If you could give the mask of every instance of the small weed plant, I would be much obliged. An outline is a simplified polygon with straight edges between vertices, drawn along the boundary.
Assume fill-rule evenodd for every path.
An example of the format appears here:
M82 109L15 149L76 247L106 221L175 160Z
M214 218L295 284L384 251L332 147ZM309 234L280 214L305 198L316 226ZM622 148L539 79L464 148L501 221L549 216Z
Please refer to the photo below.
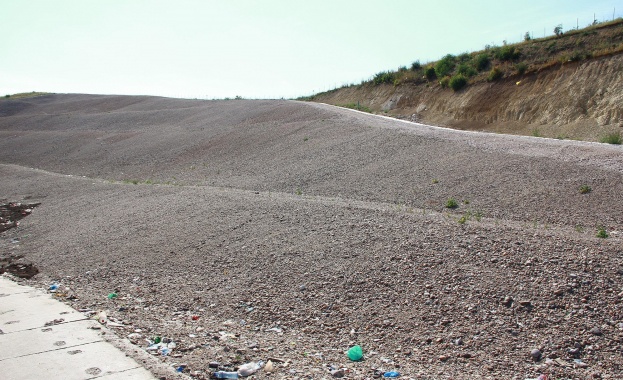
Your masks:
M579 187L579 193L582 194L587 194L591 192L592 190L592 188L588 185L583 185Z
M598 227L598 231L596 236L599 238L603 238L604 239L609 237L607 236L609 236L604 227L600 227L599 229Z
M458 202L453 198L449 198L451 199L448 199L445 205L446 208L451 209L456 209L458 206Z

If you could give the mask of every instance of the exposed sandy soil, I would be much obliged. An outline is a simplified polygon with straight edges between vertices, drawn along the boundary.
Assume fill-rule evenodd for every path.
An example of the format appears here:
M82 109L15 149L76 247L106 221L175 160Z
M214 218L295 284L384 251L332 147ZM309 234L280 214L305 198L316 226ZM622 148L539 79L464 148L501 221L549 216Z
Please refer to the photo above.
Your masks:
M187 372L198 378L207 377L213 360L228 368L253 360L278 358L276 374L258 373L257 378L331 378L330 367L347 369L346 378L372 378L377 370L397 370L406 378L466 378L526 379L542 373L568 378L618 378L623 370L623 269L622 240L623 148L609 145L447 130L386 119L324 105L284 101L197 101L144 97L50 95L26 100L0 102L0 200L42 203L16 227L0 234L1 257L22 256L41 271L28 282L45 286L55 280L63 285L60 293L78 309L107 310L110 318L127 326L115 329L122 337L141 329L137 344L146 349L145 337L166 336L178 344L165 363L187 363ZM353 343L363 346L365 360L351 363L344 353ZM444 207L451 196L460 206L452 211ZM608 239L596 238L598 225L608 231ZM590 185L592 192L580 195L579 186ZM539 361L531 358L532 349L543 352ZM108 300L107 295L115 290L119 297Z
M387 84L377 86L369 84L338 89L314 96L314 100L335 105L360 104L374 111L396 117L413 119L436 125L442 125L458 129L565 139L577 139L585 141L599 141L608 134L617 133L623 136L623 91L623 54L579 62L569 62L551 67L546 70L508 77L494 82L476 82L457 92L447 88L442 88L437 81L417 84L407 83L395 86Z

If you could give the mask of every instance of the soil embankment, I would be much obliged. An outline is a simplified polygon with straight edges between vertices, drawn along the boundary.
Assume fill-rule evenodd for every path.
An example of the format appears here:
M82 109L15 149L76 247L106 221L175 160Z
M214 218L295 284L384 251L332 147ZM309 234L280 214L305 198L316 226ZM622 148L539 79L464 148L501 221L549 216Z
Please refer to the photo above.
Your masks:
M472 84L457 92L433 82L428 85L407 83L395 86L387 84L379 85L368 84L343 88L314 96L314 101L338 105L359 104L379 113L435 125L443 125L453 128L565 139L577 139L587 141L598 141L605 135L618 132L623 134L623 54L585 61L559 64L545 70L511 77L493 82L481 82Z
M346 368L347 378L371 378L381 370L396 370L412 378L530 378L544 372L556 377L616 378L622 369L623 274L622 237L623 150L620 146L459 131L429 127L313 103L282 101L199 101L144 97L73 95L48 95L35 98L0 102L0 199L40 203L19 226L0 233L0 255L25 258L40 270L30 281L36 284L60 283L58 295L77 308L107 311L121 336L130 336L144 350L147 339L158 336L172 339L177 345L162 361L188 364L186 371L197 378L208 378L210 361L227 370L251 360L274 358L278 375L287 378L326 378L331 368ZM364 347L365 362L350 362L343 353L354 343ZM450 197L457 201L457 208L445 208ZM601 227L609 238L595 237ZM535 359L530 353L537 348L543 354ZM579 190L583 184L592 190L583 194Z

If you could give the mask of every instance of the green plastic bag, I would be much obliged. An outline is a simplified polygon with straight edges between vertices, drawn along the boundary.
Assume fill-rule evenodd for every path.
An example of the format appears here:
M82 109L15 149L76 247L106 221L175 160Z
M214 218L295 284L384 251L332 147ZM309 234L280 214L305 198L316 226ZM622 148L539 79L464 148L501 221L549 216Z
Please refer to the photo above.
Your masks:
M358 345L352 347L348 350L347 354L350 360L354 361L358 361L362 359L363 357L363 353L362 348Z

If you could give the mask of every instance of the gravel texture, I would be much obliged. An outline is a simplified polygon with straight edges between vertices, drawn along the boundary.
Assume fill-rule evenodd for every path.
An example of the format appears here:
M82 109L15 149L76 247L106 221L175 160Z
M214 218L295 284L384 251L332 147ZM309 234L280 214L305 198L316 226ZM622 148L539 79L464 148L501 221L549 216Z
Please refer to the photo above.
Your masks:
M170 354L159 359L197 378L207 378L217 367L228 371L250 361L271 359L275 372L258 371L255 378L372 378L386 371L399 371L404 379L527 379L546 373L554 378L618 378L623 370L623 236L623 148L610 145L453 131L387 119L322 105L285 101L197 101L142 97L53 95L28 100L0 102L0 202L41 202L18 226L0 233L0 255L28 260L41 271L27 282L40 285L61 284L56 295L78 309L107 312L110 327L147 350L146 338L163 337L176 343ZM353 344L363 347L364 360L352 363L345 353ZM444 207L450 197L458 201L455 210ZM590 185L591 192L580 194L581 185ZM602 227L609 238L595 236Z

